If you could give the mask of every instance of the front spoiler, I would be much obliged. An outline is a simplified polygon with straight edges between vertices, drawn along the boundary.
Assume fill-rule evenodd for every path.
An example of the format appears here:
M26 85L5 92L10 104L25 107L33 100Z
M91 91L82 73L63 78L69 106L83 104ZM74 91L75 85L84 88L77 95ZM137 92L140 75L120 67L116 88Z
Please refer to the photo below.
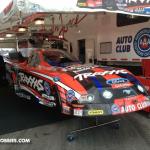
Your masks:
M72 108L71 114L74 116L83 117L95 117L102 116L115 115L119 115L127 113L129 113L142 110L146 108L150 107L150 100L148 100L134 104L130 105L125 105L119 106L115 104L95 104L87 105L90 107L84 108Z

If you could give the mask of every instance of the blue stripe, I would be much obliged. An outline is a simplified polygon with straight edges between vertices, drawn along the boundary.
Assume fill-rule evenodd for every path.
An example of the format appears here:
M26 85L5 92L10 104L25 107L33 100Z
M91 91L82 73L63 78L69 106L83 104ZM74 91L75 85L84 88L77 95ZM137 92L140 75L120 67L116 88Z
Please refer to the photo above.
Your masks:
M99 91L100 93L102 89L102 86L98 79L95 77L90 77L90 78L93 82Z
M126 78L131 82L134 84L138 84L141 85L140 81L136 79L133 75L129 74L121 74L120 72L119 76Z

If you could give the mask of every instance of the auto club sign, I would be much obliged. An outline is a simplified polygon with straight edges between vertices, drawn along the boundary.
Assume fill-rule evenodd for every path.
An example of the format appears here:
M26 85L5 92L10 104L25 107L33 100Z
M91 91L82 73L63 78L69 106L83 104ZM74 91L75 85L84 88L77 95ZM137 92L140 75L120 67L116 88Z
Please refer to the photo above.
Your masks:
M139 31L138 32L135 36L133 44L134 49L137 55L141 57L149 57L150 55L150 28L146 28L142 29Z
M128 53L132 51L132 48L138 56L143 57L149 57L150 55L150 28L144 28L140 30L135 34L137 35L133 36L130 35L126 36L121 36L117 37L116 44L116 52L118 53L122 53L126 52Z
M117 53L122 52L130 52L131 50L131 45L133 40L131 39L133 39L131 35L127 36L121 36L117 38L116 45L116 51Z

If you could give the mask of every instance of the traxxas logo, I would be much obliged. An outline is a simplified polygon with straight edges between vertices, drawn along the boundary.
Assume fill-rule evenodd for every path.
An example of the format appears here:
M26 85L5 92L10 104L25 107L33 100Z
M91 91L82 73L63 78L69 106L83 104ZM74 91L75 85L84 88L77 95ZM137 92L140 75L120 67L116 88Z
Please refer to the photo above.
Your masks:
M20 72L19 75L19 82L31 87L31 88L35 89L39 91L44 91L44 88L42 84L43 84L43 80L38 79L32 76L28 76L25 74Z
M118 74L123 73L121 74L126 74L128 73L124 70L114 70L110 71L98 72L93 73L89 72L91 73L85 73L76 75L74 78L75 79L79 79L81 81L84 79L91 77L100 76L110 75L114 74Z

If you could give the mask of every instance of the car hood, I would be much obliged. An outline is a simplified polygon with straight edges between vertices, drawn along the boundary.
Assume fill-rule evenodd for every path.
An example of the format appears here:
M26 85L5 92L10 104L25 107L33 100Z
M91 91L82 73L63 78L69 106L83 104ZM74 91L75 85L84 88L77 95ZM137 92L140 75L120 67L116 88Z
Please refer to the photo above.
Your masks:
M143 109L144 108L150 105L150 103L148 95L143 85L138 81L134 75L127 70L125 69L110 67L106 66L88 65L72 65L62 69L59 74L59 86L58 90L60 90L60 96L73 104L83 104L84 106L84 110L88 112L88 110L99 110L103 110L105 115L112 114L118 114L130 112ZM88 99L89 97L91 98L92 96L92 99Z
M73 65L65 67L60 73L59 76L61 82L72 89L81 94L94 93L95 91L99 91L111 89L117 89L130 87L136 84L140 84L140 83L130 72L125 69L116 68L112 67L105 66L89 65L81 65L77 64L79 65Z

